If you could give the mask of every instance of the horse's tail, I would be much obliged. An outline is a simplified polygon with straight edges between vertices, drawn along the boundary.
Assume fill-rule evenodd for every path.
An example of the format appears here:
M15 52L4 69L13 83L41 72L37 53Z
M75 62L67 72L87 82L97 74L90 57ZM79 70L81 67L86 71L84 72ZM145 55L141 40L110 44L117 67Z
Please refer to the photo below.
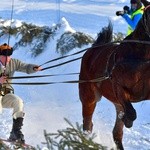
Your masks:
M100 45L111 42L112 41L113 27L111 21L109 21L109 23L107 27L103 27L102 30L102 32L101 30L99 34L98 32L98 36L96 40L93 44L92 46Z

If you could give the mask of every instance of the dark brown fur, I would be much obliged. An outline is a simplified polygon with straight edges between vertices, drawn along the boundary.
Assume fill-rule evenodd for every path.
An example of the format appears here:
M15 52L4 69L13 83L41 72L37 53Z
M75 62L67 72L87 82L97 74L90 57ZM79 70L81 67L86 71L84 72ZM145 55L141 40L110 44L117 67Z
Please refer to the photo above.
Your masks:
M82 60L80 73L79 80L87 80L96 79L102 77L110 77L100 82L95 82L79 83L79 92L80 98L82 105L83 125L83 129L88 131L92 131L92 127L93 125L92 121L92 117L96 104L102 96L106 97L109 100L115 105L116 111L116 122L113 131L113 137L116 144L118 150L123 150L122 140L123 134L123 127L124 125L129 128L133 126L133 122L136 118L136 112L131 103L132 102L137 102L150 99L150 51L150 44L143 44L136 42L128 42L122 43L118 45L111 43L112 27L110 23L107 28L103 28L103 31L99 35L98 39L92 47L88 49L84 55ZM145 11L143 16L137 27L133 33L129 36L124 39L124 41L129 40L150 41L150 6Z

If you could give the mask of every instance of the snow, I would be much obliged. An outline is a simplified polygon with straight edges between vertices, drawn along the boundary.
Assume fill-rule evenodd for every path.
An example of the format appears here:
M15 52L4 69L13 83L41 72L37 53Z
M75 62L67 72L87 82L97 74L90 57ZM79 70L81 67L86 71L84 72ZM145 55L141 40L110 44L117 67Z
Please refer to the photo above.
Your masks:
M62 33L65 32L70 32L74 33L77 32L73 29L71 27L67 21L65 17L64 16L61 20L61 25L65 27L64 28L62 28L66 30L62 31Z
M11 26L12 28L15 27L20 27L22 24L23 23L19 20L12 20L14 19L10 20L6 20L0 19L0 23L1 21L0 26L9 27Z
M126 29L127 25L121 17L115 16L115 11L121 10L123 6L128 4L128 0L110 0L107 2L103 0L61 0L61 12L60 19L57 12L56 0L38 0L14 0L13 26L17 26L21 25L21 21L25 21L39 25L46 25L50 26L58 21L63 24L56 36L48 43L44 53L36 58L30 57L30 47L21 48L13 53L13 57L31 63L42 64L47 61L61 56L56 53L56 41L64 31L69 31L74 32L79 31L89 33L96 38L97 33L101 30L101 28L107 25L110 18L112 20L115 32L121 32L126 33ZM82 124L82 118L81 105L78 94L78 84L55 84L53 85L27 86L14 86L16 94L20 96L24 101L25 107L25 113L26 113L24 122L23 131L27 143L35 146L38 145L42 146L41 142L45 141L43 133L44 128L49 133L57 132L57 130L66 128L67 124L64 120L65 117L72 122ZM148 150L150 147L150 137L150 110L149 112L150 105L149 101L144 101L139 103L134 104L138 116L131 129L124 128L124 134L123 143L126 150ZM115 120L115 110L113 104L104 98L98 103L93 117L94 127L94 131L97 135L95 141L111 148L115 146L112 137L112 131ZM79 73L81 60L59 67L37 73L34 75L47 74ZM4 109L2 115L0 115L0 126L1 128L0 137L4 138L8 138L11 128L12 120L11 115L12 111L10 110ZM15 80L13 82L44 82L72 80L78 80L78 75L74 75L72 76L61 76L35 79ZM11 5L10 0L1 0L0 10L2 19L10 19L11 9ZM8 40L8 36L4 38L0 38L0 43L4 43ZM17 39L11 36L10 43L12 46ZM79 56L72 56L62 60L65 61L78 57ZM59 61L47 65L49 66L63 61L60 59ZM71 54L80 49L74 49L74 50L69 53ZM16 75L23 75L25 74L18 73ZM9 21L6 24L7 27L10 23ZM82 49L89 47L82 47ZM24 51L25 48L28 51Z

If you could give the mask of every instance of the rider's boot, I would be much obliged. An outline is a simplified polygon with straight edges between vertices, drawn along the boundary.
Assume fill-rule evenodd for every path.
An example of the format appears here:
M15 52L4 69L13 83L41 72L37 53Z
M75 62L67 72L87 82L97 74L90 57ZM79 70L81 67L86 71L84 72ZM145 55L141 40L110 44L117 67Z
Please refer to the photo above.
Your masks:
M16 118L18 119L13 119L13 123L12 130L10 133L10 135L9 140L12 141L21 143L25 143L24 136L22 132L21 133L21 128L23 125L23 118Z

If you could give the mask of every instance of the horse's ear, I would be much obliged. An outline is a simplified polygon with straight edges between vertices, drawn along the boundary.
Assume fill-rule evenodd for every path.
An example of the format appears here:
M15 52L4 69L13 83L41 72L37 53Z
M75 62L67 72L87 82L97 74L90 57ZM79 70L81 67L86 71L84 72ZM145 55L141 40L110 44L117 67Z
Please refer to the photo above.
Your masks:
M145 10L143 11L150 10L150 5L149 5L143 9Z
M142 18L144 19L144 23L146 21L145 18L146 20L149 15L150 5L146 6L148 7L143 8L143 17Z
M150 5L146 6L148 7L145 7L144 13L142 17L142 21L141 19L143 25L145 26L143 26L145 30L149 35L150 33Z
M147 20L144 21L149 21L147 19L149 19L150 13L150 5L146 6L148 7L145 7L143 17L145 17L143 18Z

